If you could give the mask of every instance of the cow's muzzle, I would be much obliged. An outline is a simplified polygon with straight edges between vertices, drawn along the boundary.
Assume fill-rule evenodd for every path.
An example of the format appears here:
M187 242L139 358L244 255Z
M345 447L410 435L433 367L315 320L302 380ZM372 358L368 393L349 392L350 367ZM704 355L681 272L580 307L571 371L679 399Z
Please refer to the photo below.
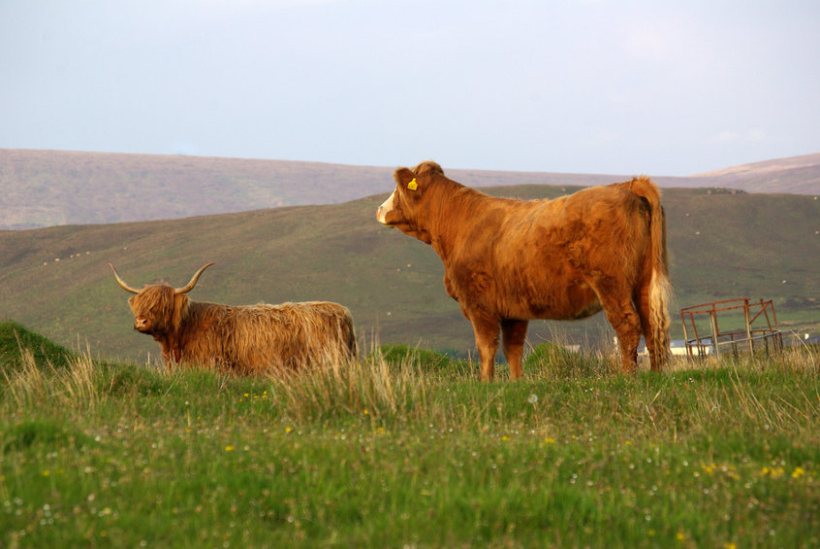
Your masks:
M376 213L376 217L379 222L384 225L389 225L387 219L387 215L394 210L394 206L395 190L379 207Z
M134 329L142 333L150 333L151 329L151 324L148 319L142 318L137 318L134 322Z

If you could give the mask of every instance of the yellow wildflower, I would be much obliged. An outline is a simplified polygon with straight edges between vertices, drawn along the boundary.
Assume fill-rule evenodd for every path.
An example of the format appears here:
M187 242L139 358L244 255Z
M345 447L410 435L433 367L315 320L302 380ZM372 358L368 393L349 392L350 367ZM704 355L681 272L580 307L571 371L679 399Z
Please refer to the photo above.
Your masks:
M764 477L769 476L770 478L775 479L779 478L783 476L785 472L783 467L774 467L770 468L765 466L760 469L759 476Z
M792 479L797 479L801 477L805 474L805 470L801 467L797 466L794 470L791 475Z
M548 436L543 439L544 444L551 445L551 444L555 444L557 442L555 438L550 436Z
M686 536L684 532L682 531L678 531L676 534L676 540L679 542L683 542L686 540Z
M293 430L293 428L289 425L285 427L285 433L288 434L292 432Z
M737 549L737 547L735 543L731 542L727 542L723 544L724 549Z
M224 451L227 452L232 452L236 449L235 448L233 445L229 444L225 446Z

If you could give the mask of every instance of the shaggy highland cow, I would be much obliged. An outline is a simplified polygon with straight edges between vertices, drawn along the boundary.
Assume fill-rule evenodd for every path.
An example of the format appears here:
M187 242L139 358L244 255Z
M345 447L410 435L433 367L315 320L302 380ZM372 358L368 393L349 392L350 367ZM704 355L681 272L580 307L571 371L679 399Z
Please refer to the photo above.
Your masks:
M133 288L123 281L113 265L109 263L117 283L122 289L133 294L128 301L134 316L134 330L150 335L160 344L166 365L178 364L199 365L242 374L301 369L309 365L350 360L356 357L356 343L351 315L347 307L331 302L307 302L272 305L234 306L190 301L187 294L193 289L204 270L214 264L210 262L199 269L185 287L175 288L163 283L148 285L141 289Z
M438 163L424 161L414 169L402 168L395 170L396 189L377 210L377 220L431 245L444 263L446 292L457 301L472 325L481 359L481 378L492 379L500 329L512 379L520 377L523 348L529 319L575 319L587 317L603 309L619 340L623 371L635 370L640 334L645 336L653 370L660 370L667 359L669 322L667 308L669 285L667 271L665 221L658 188L647 178L640 177L621 183L589 188L556 199L523 201L490 197L447 178Z

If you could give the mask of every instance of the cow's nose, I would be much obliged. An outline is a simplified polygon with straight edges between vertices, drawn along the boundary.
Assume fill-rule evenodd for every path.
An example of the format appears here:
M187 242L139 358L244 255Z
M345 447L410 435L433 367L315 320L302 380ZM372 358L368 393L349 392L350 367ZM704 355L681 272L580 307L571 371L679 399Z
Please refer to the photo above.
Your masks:
M148 325L148 320L144 318L139 318L135 319L135 328L139 329L144 328Z

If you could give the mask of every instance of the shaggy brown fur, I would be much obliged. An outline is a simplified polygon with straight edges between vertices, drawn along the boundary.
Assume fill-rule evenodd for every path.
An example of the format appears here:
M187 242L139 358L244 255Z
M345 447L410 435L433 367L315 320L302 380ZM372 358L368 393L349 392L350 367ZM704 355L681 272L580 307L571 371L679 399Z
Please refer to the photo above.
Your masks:
M669 341L667 304L669 289L666 254L665 219L657 187L647 178L639 177L623 183L589 188L552 200L523 201L490 197L447 178L439 164L425 161L414 169L402 168L395 170L396 190L377 211L379 221L429 244L442 259L445 269L444 285L449 295L456 299L472 325L481 359L481 378L492 379L500 329L512 379L522 376L521 359L529 319L579 319L603 310L619 338L623 371L633 371L637 365L637 349L641 333L645 336L653 370L660 370L667 359Z
M341 305L330 302L285 303L277 305L230 306L189 300L187 294L166 284L147 285L139 291L120 284L126 290L136 294L128 300L135 319L134 329L150 335L160 344L166 364L194 364L242 374L301 369L309 365L356 358L356 343L352 319L349 310Z

